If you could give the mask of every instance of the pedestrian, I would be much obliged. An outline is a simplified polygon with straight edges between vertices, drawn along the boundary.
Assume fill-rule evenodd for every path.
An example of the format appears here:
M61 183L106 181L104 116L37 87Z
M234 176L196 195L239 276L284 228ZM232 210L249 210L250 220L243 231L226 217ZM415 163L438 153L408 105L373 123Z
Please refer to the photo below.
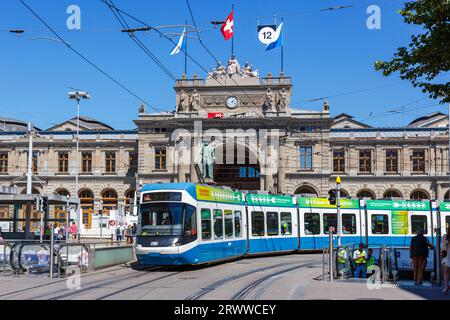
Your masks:
M116 234L117 242L123 241L122 240L122 228L119 224L116 229Z
M49 224L48 224L44 232L44 240L51 240L51 232L52 228L51 230L52 226Z
M342 247L340 247L337 252L338 272L338 276L343 278L347 278L351 277L351 270L350 261L348 257L348 252L346 248Z
M3 244L4 242L3 233L2 235L2 230L0 227L0 244Z
M355 270L354 277L357 278L366 278L366 268L367 254L365 250L364 249L365 245L363 243L359 243L359 248L354 251L353 256L353 261L355 264Z
M132 243L133 243L137 235L137 224L135 223L133 223L132 228Z
M410 247L410 257L413 263L414 276L414 280L416 285L422 285L423 279L423 275L426 265L429 252L428 248L433 248L433 246L429 243L428 239L424 236L424 232L422 228L419 228L415 231L417 232L416 236L412 237Z
M69 229L69 233L72 235L72 239L76 239L77 237L77 226L75 222L73 220L72 224Z
M442 261L444 278L443 291L444 294L447 294L449 288L450 272L450 257L448 254L448 252L450 244L450 224L447 225L447 230L446 234L442 237L441 245L441 249Z

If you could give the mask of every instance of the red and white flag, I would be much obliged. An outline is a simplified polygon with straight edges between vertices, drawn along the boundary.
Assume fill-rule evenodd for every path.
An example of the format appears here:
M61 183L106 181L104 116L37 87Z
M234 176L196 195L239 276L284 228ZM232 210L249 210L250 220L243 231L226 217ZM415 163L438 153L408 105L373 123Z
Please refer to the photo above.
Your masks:
M225 40L228 40L233 37L234 29L233 10L229 15L224 23L222 24L221 29L222 34Z

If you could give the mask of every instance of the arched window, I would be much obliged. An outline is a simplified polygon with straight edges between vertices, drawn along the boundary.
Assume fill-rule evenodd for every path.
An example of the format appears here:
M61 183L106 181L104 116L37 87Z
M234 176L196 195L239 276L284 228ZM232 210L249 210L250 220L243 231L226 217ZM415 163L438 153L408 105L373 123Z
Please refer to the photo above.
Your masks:
M108 215L110 210L115 210L117 209L118 199L117 192L112 189L107 189L103 191L101 195L102 205L103 214L107 214Z
M127 191L125 195L125 212L128 213L132 213L132 208L134 204L135 190L131 189L132 190Z
M429 196L427 192L423 190L415 190L411 193L410 198L412 200L418 200L429 199Z
M70 193L67 189L63 188L59 188L61 189L58 189L54 192L57 194L61 196L65 196L65 197L69 196L70 198Z
M446 192L444 196L444 201L446 201L450 202L450 190Z
M357 198L371 198L369 199L375 200L376 198L375 194L371 191L366 189L358 191L357 195Z
M402 194L399 191L391 189L392 190L389 190L385 191L384 196L383 194L383 198L402 198Z
M35 194L41 194L41 193L38 188L33 187L32 190L32 192L30 193ZM27 190L26 188L22 190L21 194L27 194Z
M317 191L312 187L307 185L302 185L304 186L300 186L295 192L295 194L311 194L317 197L318 195Z
M78 195L80 199L80 205L82 212L82 221L86 228L86 229L90 229L92 225L92 215L94 207L94 195L92 191L88 189L84 189L79 191Z
M349 198L349 194L346 190L342 189L340 189L340 198Z

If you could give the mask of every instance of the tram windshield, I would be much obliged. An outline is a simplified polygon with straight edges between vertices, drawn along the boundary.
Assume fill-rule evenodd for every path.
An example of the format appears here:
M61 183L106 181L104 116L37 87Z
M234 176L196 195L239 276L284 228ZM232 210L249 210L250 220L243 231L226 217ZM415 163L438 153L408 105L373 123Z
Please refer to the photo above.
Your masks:
M195 207L184 203L172 203L158 203L142 204L140 213L141 215L141 223L142 233L149 236L156 235L171 235L178 236L182 234L183 229L190 229L192 216L195 218Z

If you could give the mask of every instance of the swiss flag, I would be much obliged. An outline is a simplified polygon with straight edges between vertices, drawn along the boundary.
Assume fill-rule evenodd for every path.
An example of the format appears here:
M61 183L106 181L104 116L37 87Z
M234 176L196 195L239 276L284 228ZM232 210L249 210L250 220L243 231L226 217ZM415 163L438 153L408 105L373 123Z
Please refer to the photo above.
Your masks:
M221 29L222 34L225 40L228 40L233 37L234 29L233 10L229 15L224 23L222 24Z

